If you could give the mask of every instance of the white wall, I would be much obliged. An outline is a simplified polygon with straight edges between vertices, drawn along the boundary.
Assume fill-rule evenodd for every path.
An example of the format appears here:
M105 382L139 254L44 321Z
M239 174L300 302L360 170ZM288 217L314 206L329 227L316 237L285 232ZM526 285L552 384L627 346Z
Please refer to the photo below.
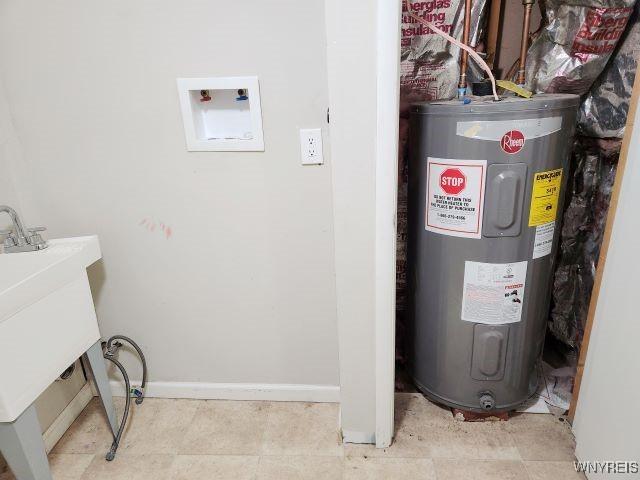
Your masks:
M0 80L0 205L9 205L22 214L23 208L23 203L19 194L18 182L25 166L23 159L21 147L14 128L9 108L3 86ZM0 229L8 229L12 225L9 216L5 214L0 214Z
M640 403L640 351L637 346L640 335L640 324L637 305L638 287L637 275L640 270L640 259L637 246L640 235L640 217L636 208L640 201L640 119L636 105L633 129L627 128L627 134L631 136L624 173L604 269L579 397L574 424L577 445L576 456L580 461L640 461L640 442L638 438L638 419L633 408ZM588 475L588 478L636 478L636 475ZM634 88L639 88L639 81Z
M149 360L151 382L246 383L338 385L338 365L330 162L320 167L301 167L299 157L298 128L325 127L328 102L324 8L323 0L250 0L239 2L201 0L88 2L79 0L61 2L0 0L0 69L18 135L22 141L26 161L33 168L34 196L50 237L98 233L105 260L90 272L103 336L121 332L139 341ZM260 82L266 151L262 153L186 153L175 81L177 77L229 76L258 75ZM161 222L173 230L169 240L161 232ZM155 232L141 224L155 222Z

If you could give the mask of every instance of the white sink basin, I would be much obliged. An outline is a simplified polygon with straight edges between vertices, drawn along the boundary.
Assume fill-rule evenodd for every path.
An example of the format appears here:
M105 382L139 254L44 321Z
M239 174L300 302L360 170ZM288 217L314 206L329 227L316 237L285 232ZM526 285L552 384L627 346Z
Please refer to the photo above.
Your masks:
M96 317L85 268L102 257L97 236L50 240L48 248L34 252L0 254L0 422L12 422L70 365L100 338Z

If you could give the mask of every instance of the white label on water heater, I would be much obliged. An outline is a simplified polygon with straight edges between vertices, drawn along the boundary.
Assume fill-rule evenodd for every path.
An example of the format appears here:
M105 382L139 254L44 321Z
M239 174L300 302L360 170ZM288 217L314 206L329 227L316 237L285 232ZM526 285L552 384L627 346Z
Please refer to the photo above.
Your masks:
M536 226L536 228L532 258L534 259L543 257L550 254L552 249L555 227L555 221Z
M500 141L506 132L516 130L521 132L526 140L547 136L560 130L562 126L562 117L556 117L517 119L491 121L485 120L457 122L456 135L474 139L494 141Z
M445 235L470 238L481 238L483 207L487 164L486 160L468 160L446 159L428 157L427 164L426 199L425 218L425 230Z
M528 261L500 264L465 261L465 267L461 319L470 322L495 325L520 322L522 313Z

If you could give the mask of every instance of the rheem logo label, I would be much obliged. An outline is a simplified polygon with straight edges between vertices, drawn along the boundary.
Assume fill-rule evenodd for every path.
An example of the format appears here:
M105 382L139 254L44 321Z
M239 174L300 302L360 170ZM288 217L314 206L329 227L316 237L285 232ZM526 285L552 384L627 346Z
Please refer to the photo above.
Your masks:
M525 143L525 138L522 132L517 130L513 130L504 134L500 142L501 147L504 152L508 154L514 154L519 152L523 147Z
M440 185L443 191L448 194L453 195L457 195L465 189L466 185L466 177L459 169L455 168L447 168L441 173L440 178Z

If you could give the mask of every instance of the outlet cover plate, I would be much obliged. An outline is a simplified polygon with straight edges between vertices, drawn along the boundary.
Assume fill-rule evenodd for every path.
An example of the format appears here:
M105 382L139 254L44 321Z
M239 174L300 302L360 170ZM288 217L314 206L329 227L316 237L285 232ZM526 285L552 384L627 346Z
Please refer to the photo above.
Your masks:
M323 155L322 136L322 132L320 128L314 129L300 129L301 161L302 165L322 165L324 162Z

